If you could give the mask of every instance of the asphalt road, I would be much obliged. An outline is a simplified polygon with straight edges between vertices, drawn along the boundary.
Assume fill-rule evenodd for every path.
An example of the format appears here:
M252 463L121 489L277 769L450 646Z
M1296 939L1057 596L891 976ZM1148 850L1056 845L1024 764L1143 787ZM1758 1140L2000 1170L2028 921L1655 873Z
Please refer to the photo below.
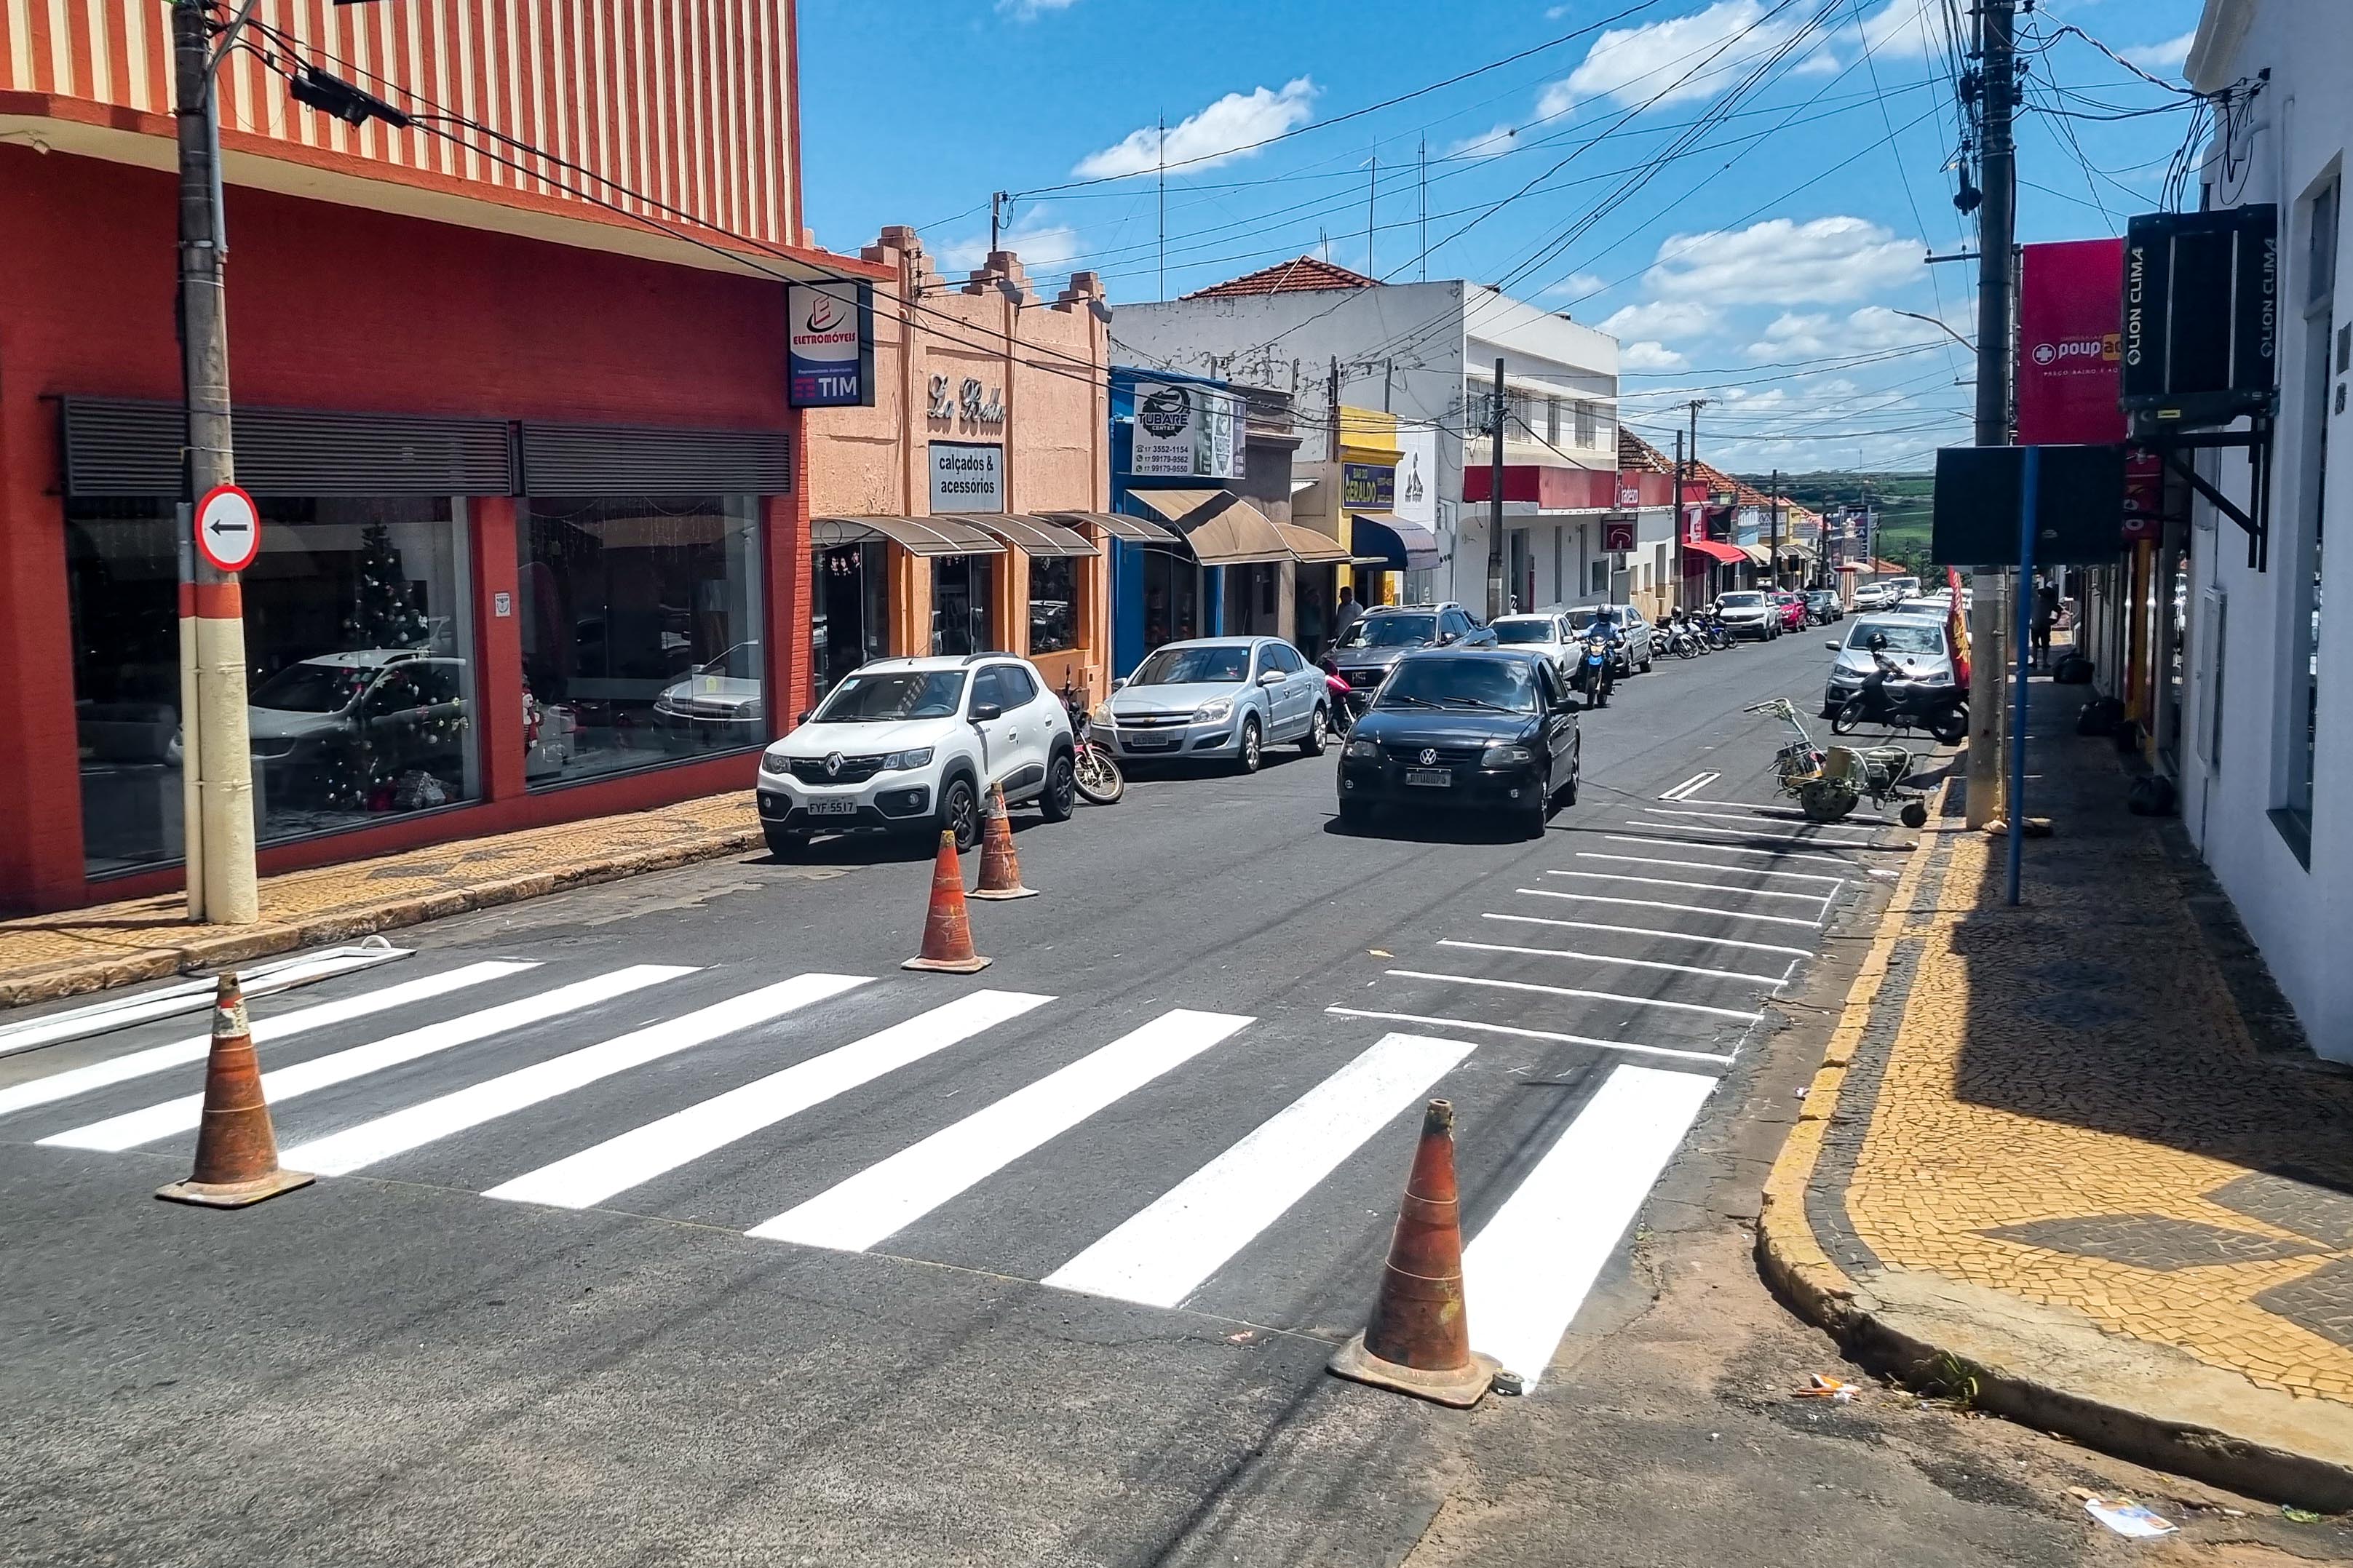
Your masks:
M1018 834L1030 900L972 907L984 974L910 975L931 870L925 850L842 840L800 860L712 864L445 922L405 937L413 956L254 1006L281 1148L318 1185L237 1215L154 1204L152 1188L185 1173L202 1069L185 1019L0 1060L0 1511L16 1559L34 1563L1369 1563L1415 1561L1852 1561L1769 1445L1744 1464L1716 1442L1727 1424L1819 1446L1820 1487L1895 1500L1875 1521L1921 1563L2070 1562L2100 1544L2015 1495L1968 1498L1884 1452L1794 1432L1746 1387L1830 1355L1745 1279L1740 1228L1832 1001L1911 836L1872 818L1817 830L1775 803L1767 776L1776 727L1739 710L1769 695L1819 696L1819 637L1659 667L1587 721L1585 794L1535 843L1456 823L1336 829L1331 760L1282 756L1259 775L1138 779L1124 803ZM1422 1100L1456 1104L1473 1336L1531 1387L1462 1415L1336 1382L1322 1367L1368 1310ZM1587 1370L1615 1357L1666 1403L1588 1424ZM1607 1500L1589 1482L1641 1458L1651 1479ZM1568 1525L1624 1545L1589 1558L1562 1545ZM1799 1509L1778 1539L1739 1516Z

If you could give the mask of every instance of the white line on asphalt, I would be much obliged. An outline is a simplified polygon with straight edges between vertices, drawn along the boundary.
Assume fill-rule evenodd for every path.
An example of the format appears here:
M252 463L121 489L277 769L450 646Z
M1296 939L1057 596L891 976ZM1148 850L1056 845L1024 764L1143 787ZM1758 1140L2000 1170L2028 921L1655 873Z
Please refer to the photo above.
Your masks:
M991 1174L1171 1069L1208 1049L1254 1021L1250 1017L1179 1009L1163 1015L1119 1039L910 1146L748 1231L749 1236L853 1251L866 1250L915 1222Z
M1777 989L1787 982L1788 971L1780 977L1763 974L1569 951L1481 942L1443 938L1435 945L1469 950L1586 961L1609 965L1620 965L1758 984Z
M870 978L818 973L799 975L430 1099L284 1151L287 1168L330 1175L347 1173L587 1085L739 1031L751 1028L868 983Z
M217 979L208 975L133 995L107 999L0 1027L0 1057L15 1055L54 1044L95 1037L170 1016L211 1010ZM374 943L326 948L299 956L241 967L238 971L239 989L247 1002L325 979L410 956L412 950L393 948L378 936Z
M1712 828L1695 821L1650 825L1662 831L1733 832L1744 837L1762 837L1778 839L1794 839L1836 845L1870 843L1875 837L1875 830L1856 831L1823 826L1804 833L1783 833L1778 830L1779 819L1774 819L1762 827L1751 826L1740 829ZM1644 807L1645 814L1687 819L1705 819L1713 821L1752 821L1740 814L1678 811L1657 807Z
M1465 1309L1474 1349L1493 1356L1531 1388L1540 1381L1567 1329L1660 1175L1686 1135L1716 1081L1712 1076L1620 1066L1464 1251Z
M1664 1058L1727 1064L1736 1060L1734 1055L1657 1047L1471 1020L1359 1009L1335 1005L1325 1007L1328 1015L1389 1022L1398 1022L1477 1031Z
M1601 852L1577 851L1576 857L1609 862L1681 867L1720 870L1734 875L1806 880L1843 886L1843 879L1821 874L1796 873L1735 866L1718 862L1698 862L1671 858L1614 855Z
M486 1196L575 1209L590 1206L1054 1000L1050 996L983 989L871 1035L628 1131L488 1190Z
M1476 1047L1469 1043L1392 1032L1043 1279L1045 1285L1157 1307L1175 1308L1398 1114L1419 1101L1434 1084Z
M1778 820L1806 821L1802 811L1794 807L1785 807L1746 802L1705 799L1694 796L1684 796L1675 803L1683 805L1731 807L1743 808L1755 815ZM1876 812L1858 811L1845 819L1853 822L1868 822L1892 825L1893 820Z
M1813 956L1813 949L1757 942L1730 938L1648 928L1613 925L1596 921L1563 920L1513 913L1484 912L1483 919L1550 927L1610 932L1721 946L1787 955L1799 959Z
M1694 913L1732 920L1743 920L1817 929L1819 920L1760 914L1699 906L1627 899L1569 891L1522 888L1514 890L1522 894L1560 900L1568 900L1661 910Z
M1717 772L1704 772L1682 782L1662 794L1659 798L1671 801L1684 798L1694 790L1704 787L1722 775Z
M437 1052L548 1020L696 971L692 966L635 965L528 997L262 1074L261 1083L267 1099L273 1105ZM201 1121L204 1095L199 1092L42 1139L42 1144L116 1152L196 1128Z
M1686 839L1612 835L1604 835L1604 841L1671 847L1686 850L1705 850L1786 860L1805 860L1854 868L1857 863L1838 856L1783 850L1772 850ZM1661 825L1640 823L1635 825L1665 831Z
M1837 889L1823 893L1782 891L1774 889L1734 887L1722 884L1570 869L1549 869L1546 875L1580 878L1752 896L1820 902L1835 898Z
M478 963L278 1016L250 1020L248 1032L256 1046L427 1000L537 966L531 963L497 961ZM0 1115L46 1103L208 1058L211 1041L208 1034L162 1045L0 1089Z
M1648 1006L1722 1017L1747 1023L1761 1022L1762 1013L1656 998L1494 978L1392 968L1385 973L1391 977L1404 978L1617 1003L1630 1005Z
M1717 828L1695 823L1665 824L1634 819L1627 824L1660 833L1682 833L1721 836L1756 842L1806 844L1841 849L1907 849L1912 847L1904 844L1881 846L1862 838L1835 838L1814 835L1788 835L1746 829Z

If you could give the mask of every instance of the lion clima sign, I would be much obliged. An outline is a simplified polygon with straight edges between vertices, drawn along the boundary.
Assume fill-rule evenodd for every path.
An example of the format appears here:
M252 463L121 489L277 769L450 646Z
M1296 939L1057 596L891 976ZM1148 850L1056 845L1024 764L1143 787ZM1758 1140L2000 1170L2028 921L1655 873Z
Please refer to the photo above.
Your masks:
M1212 387L1139 381L1136 384L1133 457L1129 472L1138 477L1231 479L1236 475L1236 399L1229 394Z
M788 401L792 406L807 408L871 405L873 399L871 286L855 281L790 285L787 290L788 332Z

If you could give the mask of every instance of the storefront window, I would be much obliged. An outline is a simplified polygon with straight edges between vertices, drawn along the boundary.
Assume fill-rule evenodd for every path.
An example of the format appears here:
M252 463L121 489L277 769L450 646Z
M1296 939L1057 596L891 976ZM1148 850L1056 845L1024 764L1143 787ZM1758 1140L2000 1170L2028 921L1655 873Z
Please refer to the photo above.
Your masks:
M1067 651L1076 646L1076 605L1079 579L1077 557L1033 557L1029 561L1029 632L1028 652L1033 655Z
M756 497L532 498L518 503L519 605L523 665L525 773L529 785L543 786L763 744L766 737Z
M1146 652L1172 640L1187 639L1198 636L1200 568L1191 560L1160 549L1142 552L1144 564L1145 647Z
M349 828L480 796L472 710L470 599L458 503L444 500L261 498L262 552L241 577L248 675L248 728L258 839L265 843ZM69 562L86 865L94 877L183 858L175 516L169 501L69 504Z
M816 679L816 694L820 697L861 663L888 656L888 546L879 541L819 548L812 560L815 585L812 626L812 665Z
M932 654L938 655L967 655L997 648L993 603L994 557L987 555L942 556L934 559Z

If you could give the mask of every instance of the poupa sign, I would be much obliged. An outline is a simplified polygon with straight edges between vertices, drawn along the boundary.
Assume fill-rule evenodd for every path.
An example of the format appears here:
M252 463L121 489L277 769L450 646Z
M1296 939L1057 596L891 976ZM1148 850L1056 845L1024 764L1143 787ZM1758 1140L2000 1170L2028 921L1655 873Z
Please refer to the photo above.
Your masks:
M852 280L787 286L788 403L797 407L871 406L874 395L871 285Z

